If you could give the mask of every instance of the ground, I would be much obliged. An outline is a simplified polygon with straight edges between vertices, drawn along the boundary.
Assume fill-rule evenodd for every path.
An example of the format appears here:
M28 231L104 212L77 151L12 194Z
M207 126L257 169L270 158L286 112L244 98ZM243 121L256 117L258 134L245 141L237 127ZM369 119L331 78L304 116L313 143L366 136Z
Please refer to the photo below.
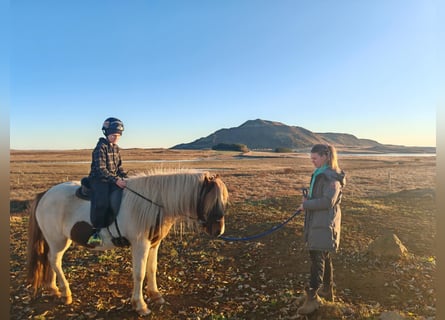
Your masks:
M434 286L436 276L434 162L427 159L348 159L342 162L349 179L342 206L343 218L340 250L334 256L334 269L336 300L332 303L325 303L307 319L377 319L383 311L393 311L409 319L435 319L436 296ZM179 226L162 242L159 253L158 284L167 304L160 306L149 303L152 312L146 319L299 319L296 311L302 302L303 290L309 271L308 256L302 241L303 217L298 215L288 224L267 236L250 241L229 242L191 231L179 232ZM38 183L38 177L45 174L18 162L11 170L10 257L10 319L141 319L131 308L130 299L132 287L130 250L122 248L99 253L74 245L64 255L64 269L73 293L73 304L66 306L43 291L33 298L25 277L26 246L28 217L25 208L30 198L18 196L25 190L17 178L33 176L36 192L54 182ZM226 217L226 235L236 237L253 235L272 228L289 217L300 204L300 187L306 184L311 168L308 159L268 159L254 161L238 158L221 160L212 154L212 160L201 165L221 173L229 189L231 201ZM369 255L366 250L367 245L384 232L394 232L408 249L408 255L395 259L383 259ZM53 175L57 177L73 174L72 170Z

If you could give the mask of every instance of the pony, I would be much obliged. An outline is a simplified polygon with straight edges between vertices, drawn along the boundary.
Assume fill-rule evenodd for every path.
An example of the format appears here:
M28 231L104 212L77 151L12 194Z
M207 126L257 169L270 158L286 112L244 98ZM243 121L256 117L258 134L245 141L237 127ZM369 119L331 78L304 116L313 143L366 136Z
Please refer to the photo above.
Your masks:
M145 277L147 282L146 295L155 303L162 305L165 301L158 289L156 278L158 250L161 242L167 235L174 223L181 222L197 230L204 230L211 238L216 238L224 233L224 213L228 200L228 191L226 186L218 175L213 176L206 172L195 172L183 170L186 172L155 172L128 178L126 187L122 192L122 197L114 224L100 230L100 235L103 240L103 245L99 247L91 247L91 250L107 250L121 245L116 239L125 239L127 244L131 246L133 277L133 291L131 299L132 306L138 314L144 316L152 313L143 297L143 283ZM72 293L62 268L62 256L73 242L88 247L86 240L92 232L90 216L90 202L76 196L76 190L81 186L77 180L58 184L36 195L30 207L28 233L27 264L29 281L35 298L38 289L42 287L68 304L72 303Z

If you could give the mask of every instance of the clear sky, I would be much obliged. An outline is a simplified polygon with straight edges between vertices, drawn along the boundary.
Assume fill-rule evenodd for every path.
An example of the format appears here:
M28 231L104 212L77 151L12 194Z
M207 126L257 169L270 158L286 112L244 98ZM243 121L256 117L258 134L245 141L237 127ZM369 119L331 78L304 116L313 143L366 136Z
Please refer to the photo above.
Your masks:
M125 123L125 130L119 144L122 148L168 148L180 143L188 143L224 128L236 127L248 120L261 119L281 122L288 125L303 127L314 132L348 133L387 144L436 146L436 111L443 84L439 79L445 71L437 53L444 46L437 41L439 22L436 2L425 0L332 1L312 0L200 0L87 1L81 0L18 0L10 2L10 78L9 85L10 149L68 149L93 148L101 134L102 122L109 116L119 117Z

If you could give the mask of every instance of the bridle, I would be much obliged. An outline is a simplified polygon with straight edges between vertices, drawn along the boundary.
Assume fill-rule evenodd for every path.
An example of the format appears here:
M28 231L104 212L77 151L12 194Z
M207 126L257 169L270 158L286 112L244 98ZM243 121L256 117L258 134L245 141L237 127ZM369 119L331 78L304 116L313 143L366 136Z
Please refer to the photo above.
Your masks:
M197 209L198 223L203 227L207 227L209 223L209 218L215 218L215 222L220 222L224 215L219 212L221 211L217 209L219 204L217 202L215 205L206 217L204 211L204 202L207 195L215 186L216 184L215 180L219 177L217 175L210 177L205 177L205 178L198 195L198 205Z

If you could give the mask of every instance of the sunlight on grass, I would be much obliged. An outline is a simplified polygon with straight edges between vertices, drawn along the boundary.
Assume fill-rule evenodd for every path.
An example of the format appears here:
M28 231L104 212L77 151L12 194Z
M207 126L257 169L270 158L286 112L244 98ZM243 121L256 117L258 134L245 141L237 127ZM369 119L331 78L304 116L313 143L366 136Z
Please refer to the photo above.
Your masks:
M363 198L359 199L354 199L354 201L348 202L343 205L344 210L342 211L347 211L349 215L350 214L360 214L367 213L379 210L380 211L390 210L391 208L388 206L380 202L375 199L366 199Z

